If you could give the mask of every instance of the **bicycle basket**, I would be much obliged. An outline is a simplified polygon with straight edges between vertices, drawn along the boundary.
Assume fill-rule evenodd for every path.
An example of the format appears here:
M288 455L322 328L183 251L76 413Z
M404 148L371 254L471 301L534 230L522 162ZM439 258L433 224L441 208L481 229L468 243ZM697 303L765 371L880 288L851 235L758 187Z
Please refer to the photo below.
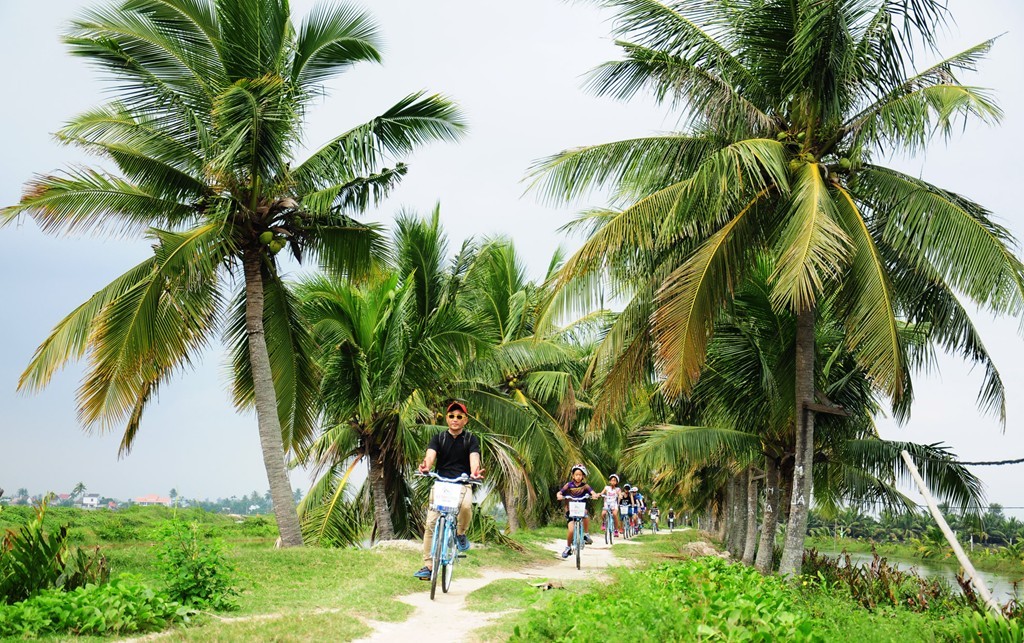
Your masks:
M624 505L620 505L619 508L619 512L621 516L625 516L628 515L628 507Z
M455 510L459 507L464 487L460 484L441 482L435 482L433 489L433 497L432 508L439 511L448 511Z
M586 503L581 501L569 501L568 506L569 516L574 518L585 517L586 513Z

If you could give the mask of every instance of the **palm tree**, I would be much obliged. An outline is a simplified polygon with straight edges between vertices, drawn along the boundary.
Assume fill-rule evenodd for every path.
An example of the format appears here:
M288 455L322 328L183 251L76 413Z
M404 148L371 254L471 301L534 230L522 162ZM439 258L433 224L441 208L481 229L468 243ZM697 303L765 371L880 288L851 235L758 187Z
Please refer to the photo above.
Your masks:
M628 98L649 87L659 101L683 106L681 132L567 150L539 163L534 170L549 198L570 199L597 185L611 184L625 209L592 215L598 229L566 265L560 281L572 291L593 292L602 272L630 299L623 323L606 352L623 356L622 366L611 370L622 384L608 394L614 400L633 377L657 365L669 394L689 393L700 376L715 317L750 268L753 254L766 252L773 262L771 300L796 315L794 424L795 476L781 573L798 572L814 473L815 371L814 329L821 297L834 292L850 349L875 385L905 419L911 398L906 372L925 355L904 343L898 319L929 329L929 341L983 365L987 372L980 403L1003 416L1003 390L999 377L959 297L997 314L1020 314L1024 306L1024 267L1013 253L1014 239L982 206L921 179L872 162L894 151L920 151L936 136L949 136L958 120L998 121L1001 114L986 92L960 83L958 73L972 69L993 44L989 40L917 72L910 70L916 42L934 53L933 33L947 16L940 0L722 0L712 1L594 0L617 11L616 30L625 59L604 64L591 77L596 93Z
M71 495L72 502L77 499L86 491L86 487L83 482L78 482L72 490Z
M18 384L21 389L40 390L64 363L89 355L89 368L78 399L80 417L87 427L125 424L121 453L131 450L144 409L161 384L192 361L225 324L234 356L234 399L239 408L255 407L263 456L283 545L301 545L302 539L285 465L285 451L308 445L313 437L313 397L318 382L309 337L296 318L296 303L279 276L277 252L287 247L296 260L312 257L333 274L353 275L369 271L378 241L377 231L350 218L397 186L407 166L381 167L385 156L401 156L426 141L455 139L464 128L454 104L438 96L410 95L379 116L336 137L301 162L294 163L306 107L323 93L322 83L359 62L380 62L377 28L368 15L350 6L317 7L297 26L292 23L288 0L128 0L83 13L64 38L74 54L88 58L117 82L115 99L74 119L57 134L61 140L112 160L120 174L86 168L37 177L28 184L21 204L3 210L5 221L28 212L46 233L100 231L152 239L154 255L119 277L62 320L39 348Z
M792 313L775 308L770 296L771 263L760 257L717 320L715 336L709 341L706 371L689 396L690 408L640 433L627 454L631 470L658 471L669 485L715 465L737 474L756 466L765 471L765 504L756 566L765 573L771 569L779 509L779 499L792 494L795 464L793 456L792 416L796 322ZM846 417L828 416L815 436L815 501L825 512L835 514L843 503L880 502L889 508L909 510L914 504L898 490L897 483L910 481L899 452L908 449L934 493L976 513L982 499L980 481L939 446L880 440L870 419L877 410L876 394L866 373L847 348L843 325L838 322L831 297L821 301L815 344L822 367L816 373L816 388L844 409ZM754 543L742 540L742 530L728 529L733 539L730 550L745 549L749 560ZM689 499L692 507L707 502L706 489ZM736 505L750 500L747 493L736 495Z
M582 321L560 328L539 326L551 297L550 287L531 282L512 242L501 237L484 243L467 272L464 308L481 343L474 359L467 364L455 386L483 411L476 420L487 425L488 432L513 447L517 462L494 469L490 481L499 491L507 514L510 532L518 529L521 510L528 505L535 516L549 507L547 488L558 485L572 463L589 460L580 446L587 411L582 388L588 349L577 341ZM508 402L522 406L528 422L507 422ZM557 251L549 264L547 277L551 277L563 258ZM538 498L538 489L545 494Z

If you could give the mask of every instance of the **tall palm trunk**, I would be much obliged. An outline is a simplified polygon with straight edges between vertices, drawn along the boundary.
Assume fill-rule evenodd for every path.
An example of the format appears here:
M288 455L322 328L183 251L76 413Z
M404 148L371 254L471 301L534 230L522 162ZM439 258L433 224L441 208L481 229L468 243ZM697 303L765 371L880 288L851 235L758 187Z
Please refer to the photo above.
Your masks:
M387 487L385 477L385 469L382 457L382 452L372 444L372 436L365 438L369 444L368 473L370 484L375 524L375 533L378 540L395 540L395 533L387 498Z
M282 547L303 546L303 540L293 494L285 463L285 450L269 356L264 329L264 293L262 271L262 257L258 251L246 251L243 259L246 291L246 325L258 427L263 458L268 478L274 512L280 534Z
M794 467L788 527L779 572L783 575L797 575L801 569L812 488L812 470L814 450L814 414L806 405L813 403L815 367L815 340L814 335L815 311L813 307L797 314L796 347L796 403Z
M520 527L518 502L515 490L509 485L502 491L502 500L507 516L507 532L512 533L518 531Z
M746 518L745 523L746 527L742 560L743 564L752 565L754 558L757 535L758 484L753 468L748 468L746 476L747 477L746 494Z
M742 473L730 477L728 489L728 549L735 559L742 555L743 547L743 540L746 530L745 491L745 477Z
M755 561L755 568L763 574L770 573L773 563L774 548L781 503L781 492L779 488L780 474L778 462L774 457L768 456L765 462L765 499L762 526L762 530Z

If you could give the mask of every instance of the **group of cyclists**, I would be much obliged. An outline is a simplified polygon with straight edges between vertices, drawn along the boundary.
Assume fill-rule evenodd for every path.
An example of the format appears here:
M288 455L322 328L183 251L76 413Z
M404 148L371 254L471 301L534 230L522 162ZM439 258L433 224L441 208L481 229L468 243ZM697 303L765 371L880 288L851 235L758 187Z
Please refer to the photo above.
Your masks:
M455 540L458 551L465 552L471 547L466 534L472 511L472 485L482 481L485 471L481 462L480 443L477 437L465 429L470 419L468 407L464 401L451 400L446 408L447 430L443 430L432 436L424 458L417 469L424 475L436 466L436 473L443 480L461 485L461 493L453 506L457 508L457 524L455 530ZM614 534L617 538L624 530L624 520L634 533L639 533L646 516L650 519L652 528L656 531L661 516L656 503L648 504L640 489L634 485L626 484L619 488L620 478L616 472L609 476L607 485L598 493L586 481L589 472L584 464L576 464L570 469L570 480L557 491L556 498L562 501L603 499L602 525L606 524L609 516L613 518L615 526ZM432 490L423 541L423 567L413 575L424 580L432 580L434 555L433 531L440 515L434 503ZM564 559L572 554L574 519L570 516L567 505L566 518L568 522L566 549L561 553ZM589 534L589 514L584 514L584 543L592 544ZM669 508L667 516L671 528L675 522L675 511Z
M657 532L660 519L660 511L653 501L649 508L646 500L639 487L627 483L620 488L620 476L616 473L609 474L606 486L598 493L586 481L589 474L586 465L576 464L570 469L570 480L556 492L556 498L560 501L602 499L601 525L607 524L608 518L612 517L615 527L613 536L618 537L628 528L634 533L639 533L646 517L650 519L651 528ZM565 516L568 524L566 546L562 553L562 558L568 558L573 552L573 522L567 509ZM591 544L589 515L584 518L584 544ZM674 509L668 509L669 526L674 527L675 517Z

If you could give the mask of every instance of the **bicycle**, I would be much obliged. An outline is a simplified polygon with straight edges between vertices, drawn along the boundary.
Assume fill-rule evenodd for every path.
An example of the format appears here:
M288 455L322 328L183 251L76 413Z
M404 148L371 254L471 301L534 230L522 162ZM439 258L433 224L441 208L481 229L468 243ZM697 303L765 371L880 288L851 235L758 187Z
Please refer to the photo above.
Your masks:
M585 545L584 520L586 516L586 499L577 500L570 497L568 499L568 507L569 519L575 522L573 540L573 547L575 555L576 568L579 570L581 566L581 553Z
M675 521L673 517L668 519L668 524L670 532L671 533L675 532L674 531L674 525Z
M606 545L612 545L614 540L615 522L615 517L613 512L617 511L617 508L605 506L604 512L606 516L604 528Z
M435 596L438 577L441 577L442 592L447 593L450 588L457 559L466 557L458 552L456 540L457 528L457 519L465 484L480 485L483 481L464 475L452 479L443 477L432 471L417 476L434 479L432 508L440 514L434 526L432 547L431 551L432 563L430 582L430 597L432 601Z
M623 529L622 532L623 538L628 540L631 536L631 525L628 505L620 505L619 507L620 517Z

